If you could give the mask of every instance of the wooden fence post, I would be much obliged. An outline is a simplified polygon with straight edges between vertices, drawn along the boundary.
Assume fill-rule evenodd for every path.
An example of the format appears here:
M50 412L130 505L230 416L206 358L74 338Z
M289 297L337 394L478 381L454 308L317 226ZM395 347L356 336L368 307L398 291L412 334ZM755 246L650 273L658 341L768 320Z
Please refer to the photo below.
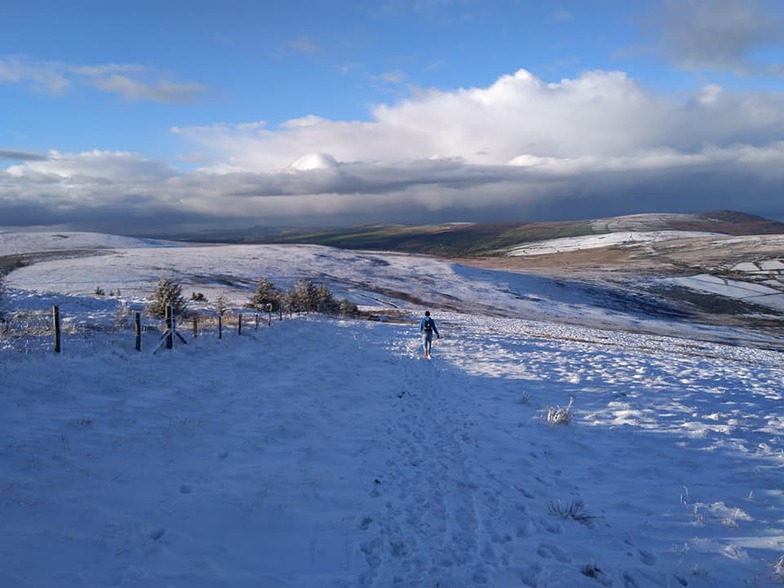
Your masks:
M218 316L218 338L222 340L222 316L220 313Z
M141 350L141 326L140 313L136 311L135 316L135 348L137 352Z
M241 314L239 314L238 327L238 335L242 336L242 329L243 315Z
M198 321L197 316L193 314L192 319L192 326L193 338L197 338L198 334L197 333L198 325L197 327Z
M58 353L61 351L61 331L59 309L57 305L52 306L53 318L54 340L54 351Z
M165 311L165 325L167 330L166 335L166 344L165 342L166 349L173 349L173 322L172 309L171 305L167 305Z

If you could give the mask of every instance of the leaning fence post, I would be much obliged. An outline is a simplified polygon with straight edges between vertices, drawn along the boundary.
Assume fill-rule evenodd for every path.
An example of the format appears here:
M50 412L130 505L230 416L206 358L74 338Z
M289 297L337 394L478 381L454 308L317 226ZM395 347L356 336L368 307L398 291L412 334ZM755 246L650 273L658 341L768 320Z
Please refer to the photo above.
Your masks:
M135 347L136 351L141 351L141 326L140 313L136 311L135 316Z
M61 351L61 338L60 321L59 308L56 304L52 307L53 317L54 341L54 351L58 353Z

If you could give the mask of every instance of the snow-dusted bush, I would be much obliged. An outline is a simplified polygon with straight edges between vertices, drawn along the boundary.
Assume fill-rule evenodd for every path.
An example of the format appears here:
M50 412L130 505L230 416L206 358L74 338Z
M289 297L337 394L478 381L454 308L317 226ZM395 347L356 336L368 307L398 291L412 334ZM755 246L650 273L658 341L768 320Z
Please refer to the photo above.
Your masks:
M564 519L571 519L588 527L592 527L596 518L594 515L588 514L585 510L585 506L582 500L572 501L565 505L559 500L549 502L548 509L550 514Z
M346 299L341 299L339 302L339 314L342 316L356 316L360 313L357 305L351 302Z
M548 410L547 419L548 423L559 425L569 425L573 420L573 413L571 408L573 403L573 398L570 398L569 404L565 407L550 407Z

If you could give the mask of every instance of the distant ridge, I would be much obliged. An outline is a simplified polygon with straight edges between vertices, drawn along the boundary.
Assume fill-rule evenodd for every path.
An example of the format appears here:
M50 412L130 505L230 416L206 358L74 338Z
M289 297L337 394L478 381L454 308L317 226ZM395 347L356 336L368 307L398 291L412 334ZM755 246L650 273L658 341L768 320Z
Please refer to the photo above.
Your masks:
M734 236L784 234L784 223L736 211L723 210L699 214L650 213L577 221L474 223L448 223L429 225L370 225L336 229L304 229L259 227L241 231L212 232L175 237L187 241L256 244L315 244L347 249L377 250L436 255L446 257L482 257L499 255L506 248L522 244L559 238L597 235L620 231L679 231L715 233Z
M712 231L732 235L751 235L774 234L784 234L784 223L741 212L725 210L720 210L699 215L708 222L715 221L723 230L716 230ZM685 219L677 224L677 230L704 230L705 225L700 225L701 220L691 221ZM694 228L700 226L704 228Z

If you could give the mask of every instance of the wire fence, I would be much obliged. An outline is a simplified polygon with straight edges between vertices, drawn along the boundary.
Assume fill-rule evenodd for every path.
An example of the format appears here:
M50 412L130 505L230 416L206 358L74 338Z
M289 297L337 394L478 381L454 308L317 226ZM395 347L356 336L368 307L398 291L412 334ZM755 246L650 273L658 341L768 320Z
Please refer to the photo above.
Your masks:
M261 312L250 309L239 309L227 310L221 314L207 311L189 312L187 316L161 319L127 307L122 308L112 317L61 313L58 305L54 305L49 309L28 309L7 314L0 324L0 350L9 350L27 354L43 352L66 353L70 350L90 350L94 345L95 335L101 334L102 345L117 345L139 351L157 352L158 348L171 348L178 344L185 344L199 337L214 337L220 339L226 336L242 336L284 320L284 313Z

